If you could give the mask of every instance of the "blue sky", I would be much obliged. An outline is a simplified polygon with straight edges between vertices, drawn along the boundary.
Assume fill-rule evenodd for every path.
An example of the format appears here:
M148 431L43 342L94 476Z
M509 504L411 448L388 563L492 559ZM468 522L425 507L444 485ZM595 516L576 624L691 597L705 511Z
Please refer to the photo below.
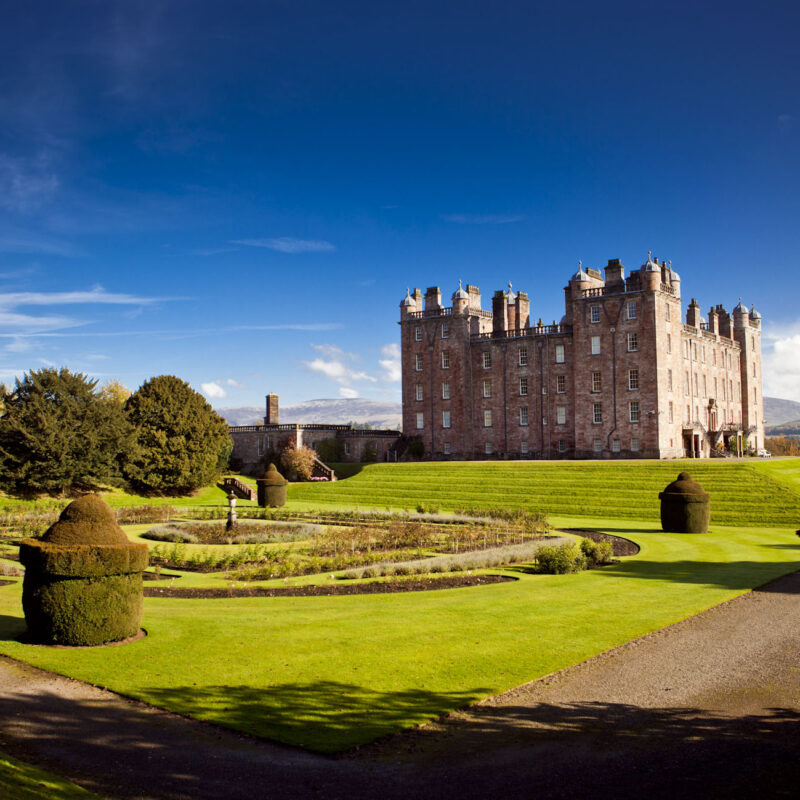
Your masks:
M397 308L407 286L441 285L447 298L460 279L480 286L486 299L509 281L531 294L533 317L550 321L563 315L563 287L579 260L595 268L618 256L629 269L640 265L649 251L671 261L682 277L684 301L695 295L702 305L754 303L764 316L766 394L800 399L800 298L795 277L800 211L800 59L796 41L800 12L795 3L694 3L353 2L204 2L200 0L27 2L7 6L0 35L0 381L52 363L135 387L154 374L175 373L205 393L216 407L258 404L272 390L287 404L317 397L356 396L399 401Z

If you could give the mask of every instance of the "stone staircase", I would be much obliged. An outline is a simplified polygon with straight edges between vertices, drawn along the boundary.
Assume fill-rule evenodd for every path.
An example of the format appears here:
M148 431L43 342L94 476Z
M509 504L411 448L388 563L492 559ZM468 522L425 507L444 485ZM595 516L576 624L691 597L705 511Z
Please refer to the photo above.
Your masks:
M226 494L232 491L237 498L256 501L257 497L257 493L255 489L241 481L232 477L227 477L223 479L221 487Z

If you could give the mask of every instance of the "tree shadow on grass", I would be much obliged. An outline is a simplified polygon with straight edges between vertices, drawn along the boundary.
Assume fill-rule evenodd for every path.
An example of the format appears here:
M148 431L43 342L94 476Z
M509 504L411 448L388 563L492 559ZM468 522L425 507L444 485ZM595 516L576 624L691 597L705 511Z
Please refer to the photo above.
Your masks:
M610 565L596 571L596 574L617 578L629 578L643 580L655 580L697 585L704 585L733 590L753 589L771 581L786 581L773 591L800 593L800 576L785 575L785 573L798 570L800 563L794 562L773 562L739 561L722 562L689 560L657 562L644 559L634 558L627 561Z
M326 753L340 751L427 721L473 703L490 693L488 688L449 692L433 692L421 689L381 692L357 685L331 681L283 684L271 687L229 686L203 686L200 698L196 687L155 688L144 690L148 702L188 716L197 713L198 705L208 710L208 718L254 735Z
M26 631L27 627L24 618L20 617L4 615L0 615L0 641L18 640Z

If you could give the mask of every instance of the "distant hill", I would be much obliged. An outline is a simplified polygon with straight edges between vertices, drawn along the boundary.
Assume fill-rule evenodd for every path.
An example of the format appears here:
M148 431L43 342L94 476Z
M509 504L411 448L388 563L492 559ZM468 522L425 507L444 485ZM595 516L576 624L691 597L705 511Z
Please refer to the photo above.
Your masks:
M796 423L800 421L800 402L764 396L764 423L767 428L772 428L778 426L783 426L787 423Z
M294 405L280 407L279 419L280 423L320 423L343 424L350 422L366 423L375 428L400 429L402 417L401 403L376 401L359 398L351 399L340 399L334 398L310 400ZM262 406L215 409L230 425L249 425L262 423L265 411Z

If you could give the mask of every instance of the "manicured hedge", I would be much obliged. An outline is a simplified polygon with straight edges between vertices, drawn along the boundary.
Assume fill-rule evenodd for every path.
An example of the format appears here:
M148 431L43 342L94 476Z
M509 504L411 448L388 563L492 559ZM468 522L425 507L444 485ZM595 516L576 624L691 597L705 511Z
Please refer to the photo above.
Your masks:
M71 577L75 578L125 574L144 571L148 564L148 546L144 543L131 543L123 545L73 545L68 547L29 539L20 542L20 561L29 571L46 574L50 576Z
M26 620L32 637L38 642L91 646L124 639L138 634L142 612L142 574L136 573L89 578L24 581L22 602Z

